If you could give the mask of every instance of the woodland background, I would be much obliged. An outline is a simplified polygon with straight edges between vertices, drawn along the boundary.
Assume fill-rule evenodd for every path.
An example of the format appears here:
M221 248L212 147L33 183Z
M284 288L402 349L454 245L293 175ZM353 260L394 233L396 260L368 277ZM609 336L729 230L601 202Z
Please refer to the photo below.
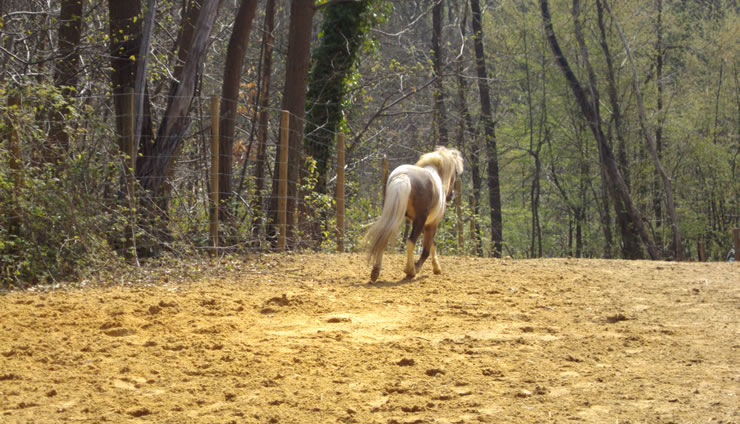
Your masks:
M91 271L162 256L183 258L208 252L210 96L220 96L220 230L223 254L274 250L280 110L290 111L288 248L334 251L335 136L346 133L346 246L359 251L364 227L382 206L380 160L387 156L391 169L443 144L461 149L465 157L460 227L452 204L436 239L445 254L524 258L559 256L696 260L700 242L711 260L725 260L740 219L740 100L738 3L730 0L538 0L403 1L223 0L0 0L0 104L3 139L0 148L0 281L6 286L82 277ZM134 117L136 204L128 204L127 159L124 138L131 109ZM126 108L125 92L135 92L134 108ZM456 241L461 228L466 243Z

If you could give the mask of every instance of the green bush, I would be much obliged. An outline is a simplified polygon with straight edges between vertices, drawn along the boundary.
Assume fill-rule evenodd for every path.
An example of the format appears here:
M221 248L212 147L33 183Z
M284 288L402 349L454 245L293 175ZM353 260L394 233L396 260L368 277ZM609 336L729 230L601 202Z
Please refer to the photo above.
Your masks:
M47 283L62 279L79 279L96 264L118 261L110 245L119 242L114 234L123 234L127 216L119 205L115 190L120 173L101 140L99 148L91 148L92 134L104 128L88 118L85 128L68 126L64 129L70 136L69 148L64 149L49 144L48 132L54 111L65 105L65 122L79 122L77 114L85 112L94 117L93 111L85 111L82 106L67 105L54 87L38 86L22 92L23 105L10 107L3 100L0 112L7 117L0 130L7 135L12 127L17 133L21 148L21 184L18 185L13 171L9 168L10 154L7 143L0 144L0 220L0 287L17 287L37 283Z

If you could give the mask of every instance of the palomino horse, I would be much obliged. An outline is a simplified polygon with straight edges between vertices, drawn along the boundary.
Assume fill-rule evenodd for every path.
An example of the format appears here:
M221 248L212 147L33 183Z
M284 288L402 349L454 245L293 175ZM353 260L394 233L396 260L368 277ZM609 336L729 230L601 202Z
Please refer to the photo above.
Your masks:
M431 255L434 274L442 273L436 257L436 248L433 238L445 211L446 201L451 200L455 183L456 175L461 174L463 170L463 160L460 151L439 146L434 152L423 154L415 165L402 165L393 170L388 179L382 214L371 226L366 236L369 247L370 261L373 265L370 278L373 282L377 280L381 269L383 253L389 240L397 234L399 227L405 216L413 225L407 244L407 262L404 270L408 278L412 278L418 273L426 259ZM422 254L414 264L414 248L423 229L424 234Z

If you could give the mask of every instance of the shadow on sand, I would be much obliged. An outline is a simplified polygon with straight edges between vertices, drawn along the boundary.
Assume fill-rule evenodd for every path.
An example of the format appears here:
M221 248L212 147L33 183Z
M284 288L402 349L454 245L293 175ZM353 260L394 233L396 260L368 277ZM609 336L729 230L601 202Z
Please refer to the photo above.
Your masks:
M368 281L364 286L369 287L385 288L392 287L397 287L412 283L417 283L422 282L428 278L425 276L418 276L411 278L405 277L399 280L395 281L379 280L375 282Z

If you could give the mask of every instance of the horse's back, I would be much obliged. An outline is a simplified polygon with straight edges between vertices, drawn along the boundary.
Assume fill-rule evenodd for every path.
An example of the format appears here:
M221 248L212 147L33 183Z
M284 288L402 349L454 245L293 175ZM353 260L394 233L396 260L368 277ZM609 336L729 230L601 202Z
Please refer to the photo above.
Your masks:
M389 186L395 180L402 178L407 178L411 186L411 191L407 207L407 217L413 221L419 216L428 224L432 221L438 221L444 210L443 188L439 176L432 170L414 165L400 165L390 174L388 182Z

